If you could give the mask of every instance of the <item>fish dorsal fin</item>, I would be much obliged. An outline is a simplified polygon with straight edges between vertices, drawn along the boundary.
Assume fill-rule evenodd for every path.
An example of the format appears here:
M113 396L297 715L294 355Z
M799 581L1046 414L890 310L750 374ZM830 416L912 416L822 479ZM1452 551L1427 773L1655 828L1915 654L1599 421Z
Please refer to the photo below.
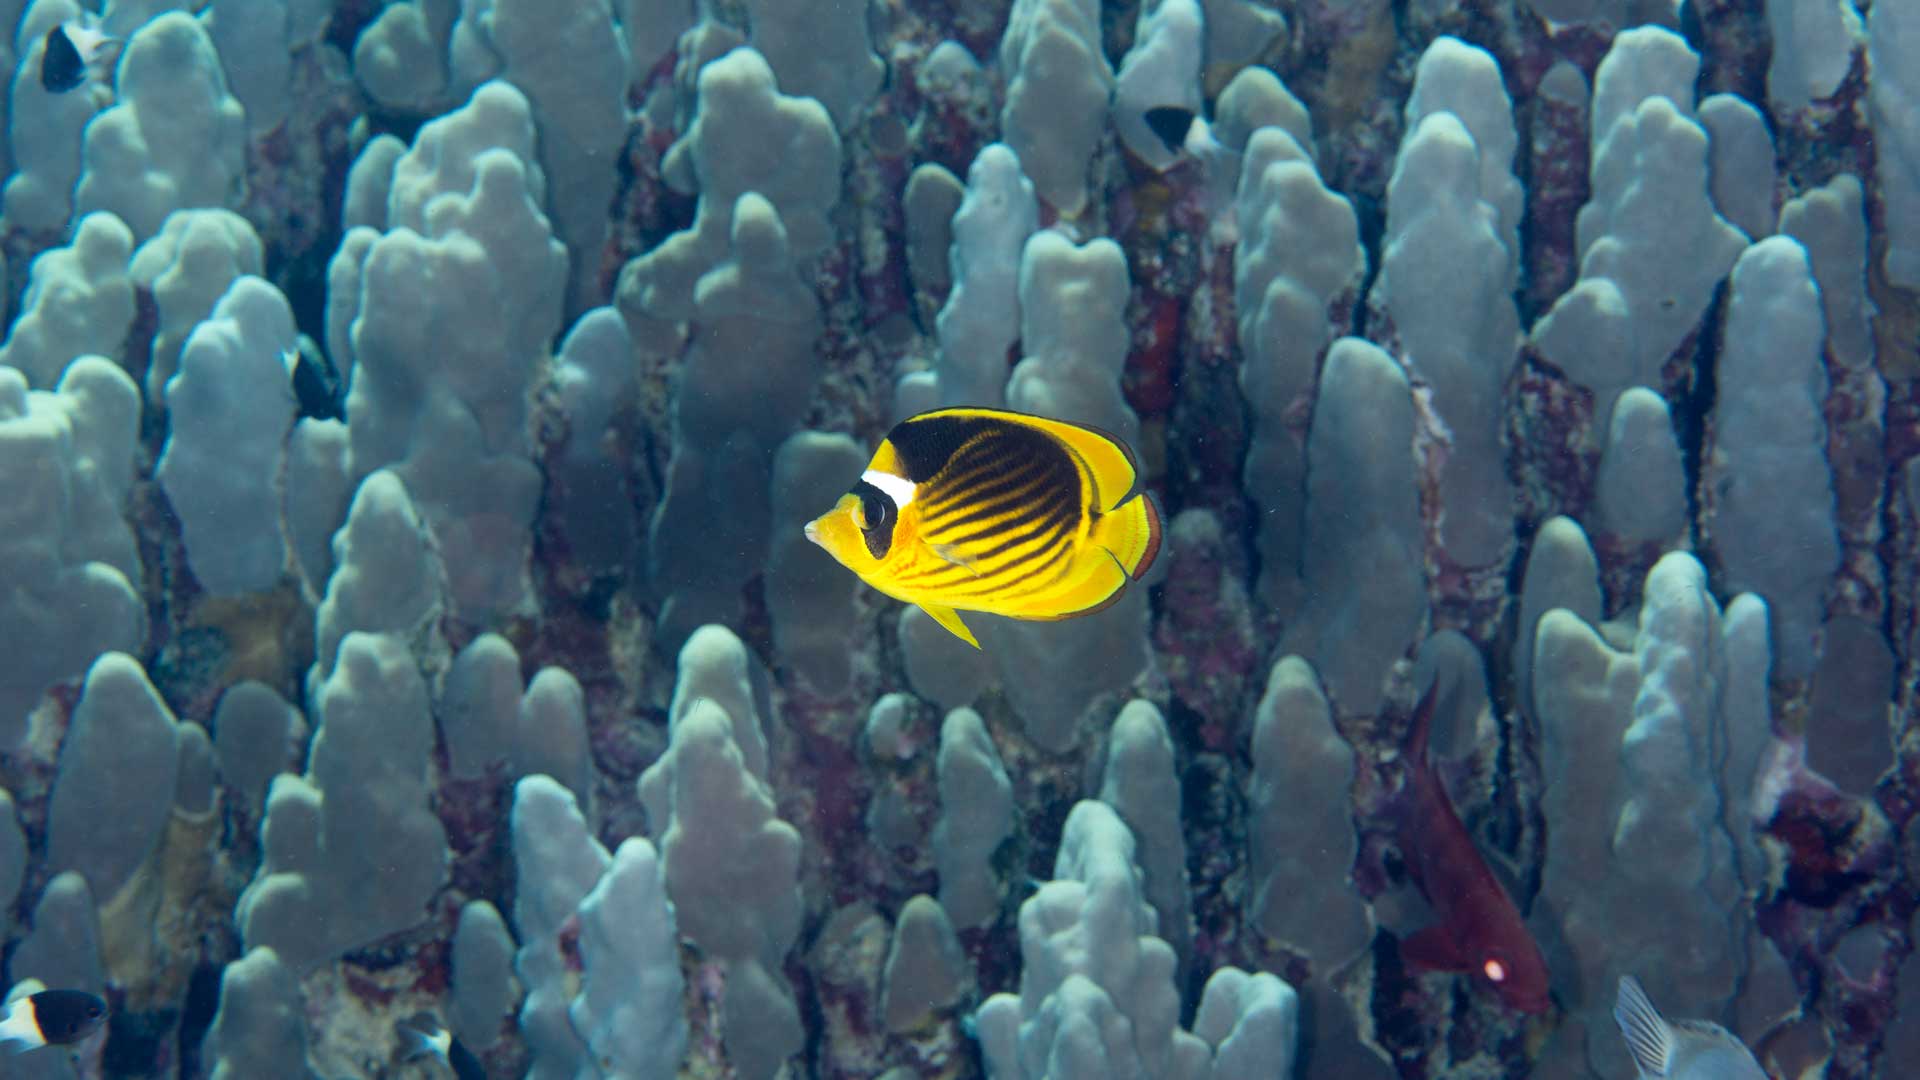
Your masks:
M1630 1054L1643 1077L1668 1077L1673 1052L1673 1029L1653 1005L1636 978L1631 975L1623 975L1619 982L1616 1004L1613 1015L1622 1032Z
M1131 450L1118 437L1096 428L1036 418L1038 426L1059 438L1076 452L1089 469L1097 492L1096 509L1100 514L1109 513L1136 493L1140 483L1140 472Z
M923 603L918 605L940 625L976 649L980 648L979 643L967 626L961 620L956 610L951 607Z
M1131 450L1117 437L1098 428L1009 410L969 407L958 407L922 413L898 424L888 436L899 474L917 483L930 479L968 439L993 424L1012 425L1043 433L1073 451L1091 474L1098 496L1094 510L1105 514L1126 500L1138 487L1140 472ZM873 467L883 467L877 455Z
M1726 1043L1739 1043L1739 1040L1720 1024L1704 1020L1681 1019L1667 1021L1668 1025L1677 1033L1683 1033L1707 1041Z
M868 468L889 472L916 484L926 483L944 470L953 456L969 443L990 430L998 415L994 410L974 409L943 409L920 413L896 424L878 449Z
M1680 1019L1667 1022L1676 1034L1676 1042L1685 1041L1700 1046L1709 1053L1718 1053L1738 1062L1754 1062L1752 1053L1741 1039L1721 1024L1706 1020ZM1761 1073L1748 1073L1735 1066L1734 1073L1740 1076L1751 1075L1765 1075Z
M1076 453L1091 474L1097 494L1095 509L1097 513L1108 513L1134 494L1139 485L1140 475L1137 463L1130 448L1116 436L1098 428L1043 417L1019 415L1019 419L1059 440Z

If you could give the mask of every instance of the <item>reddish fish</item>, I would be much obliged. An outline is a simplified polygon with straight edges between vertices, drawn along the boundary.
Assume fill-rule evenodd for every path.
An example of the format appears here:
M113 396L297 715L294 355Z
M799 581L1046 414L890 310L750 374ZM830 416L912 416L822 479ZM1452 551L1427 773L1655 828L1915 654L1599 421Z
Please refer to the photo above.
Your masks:
M1548 976L1544 959L1510 897L1494 877L1451 804L1428 756L1429 734L1437 687L1429 687L1416 708L1406 753L1408 769L1398 834L1411 874L1440 920L1402 941L1401 955L1418 969L1468 973L1478 983L1495 991L1508 1007L1524 1013L1541 1013L1549 1007Z

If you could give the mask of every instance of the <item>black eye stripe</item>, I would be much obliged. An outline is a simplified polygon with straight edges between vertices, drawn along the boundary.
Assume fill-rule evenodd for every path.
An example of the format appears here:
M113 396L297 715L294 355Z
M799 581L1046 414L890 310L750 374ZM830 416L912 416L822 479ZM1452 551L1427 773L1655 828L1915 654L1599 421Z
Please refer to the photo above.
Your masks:
M884 558L891 547L892 534L898 518L898 508L892 497L878 487L863 479L855 484L849 491L861 499L861 507L865 522L863 537L870 552L876 560Z

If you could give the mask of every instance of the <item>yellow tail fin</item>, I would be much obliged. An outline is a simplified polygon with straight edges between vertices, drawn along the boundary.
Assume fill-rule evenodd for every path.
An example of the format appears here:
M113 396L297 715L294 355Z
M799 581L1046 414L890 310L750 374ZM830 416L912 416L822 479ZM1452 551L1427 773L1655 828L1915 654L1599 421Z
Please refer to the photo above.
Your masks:
M1163 528L1158 506L1150 493L1144 491L1096 520L1092 536L1093 541L1111 552L1130 579L1139 579L1150 568L1161 547Z

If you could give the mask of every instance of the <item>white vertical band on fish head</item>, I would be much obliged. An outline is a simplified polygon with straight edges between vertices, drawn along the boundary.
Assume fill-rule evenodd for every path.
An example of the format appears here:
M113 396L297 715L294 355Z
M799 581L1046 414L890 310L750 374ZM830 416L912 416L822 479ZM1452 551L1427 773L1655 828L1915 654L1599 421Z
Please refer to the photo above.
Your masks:
M869 469L863 475L862 480L883 492L894 502L896 509L903 509L912 502L917 485L904 477L878 470Z

